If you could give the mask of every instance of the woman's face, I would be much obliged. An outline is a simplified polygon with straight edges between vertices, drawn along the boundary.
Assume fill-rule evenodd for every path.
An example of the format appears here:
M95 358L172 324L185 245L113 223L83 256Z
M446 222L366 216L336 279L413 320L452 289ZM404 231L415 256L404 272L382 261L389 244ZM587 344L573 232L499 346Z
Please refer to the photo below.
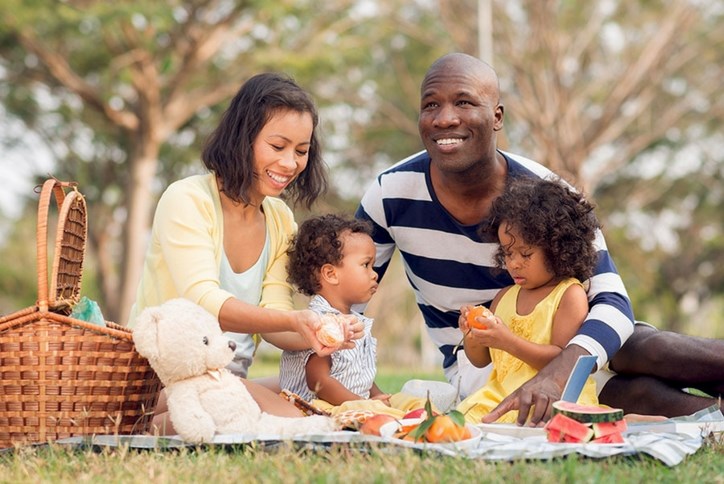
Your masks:
M268 196L279 196L286 187L306 168L313 131L313 120L310 113L291 110L284 110L276 112L263 127L253 142L254 168L254 195L262 198Z

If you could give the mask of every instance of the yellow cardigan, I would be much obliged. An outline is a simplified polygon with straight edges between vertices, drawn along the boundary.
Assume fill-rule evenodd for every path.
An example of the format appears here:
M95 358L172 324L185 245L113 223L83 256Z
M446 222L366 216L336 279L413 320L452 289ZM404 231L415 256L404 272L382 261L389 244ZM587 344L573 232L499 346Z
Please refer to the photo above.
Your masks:
M129 326L133 326L136 317L144 308L158 305L172 298L183 297L202 306L217 318L222 304L234 295L220 288L219 272L223 248L223 219L220 198L215 176L211 174L191 176L171 184L160 198L154 218L150 241L136 298L129 320ZM262 286L260 306L285 310L293 309L292 295L294 290L286 280L287 249L289 238L297 229L292 210L279 198L266 197L262 203L270 244L270 256Z

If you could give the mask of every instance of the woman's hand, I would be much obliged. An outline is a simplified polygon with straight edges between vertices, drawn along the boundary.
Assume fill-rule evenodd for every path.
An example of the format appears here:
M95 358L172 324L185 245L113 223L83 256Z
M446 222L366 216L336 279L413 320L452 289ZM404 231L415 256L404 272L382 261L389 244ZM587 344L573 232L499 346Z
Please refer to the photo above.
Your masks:
M318 338L316 334L322 323L321 316L313 311L307 309L303 310L295 311L296 315L295 322L295 330L318 356L327 356L340 349L349 349L354 348L355 344L354 340L360 339L364 334L364 323L353 315L336 315L339 319L344 319L345 333L346 340L339 346L325 346Z
M304 310L294 311L295 315L294 324L294 329L303 339L315 353L321 357L326 356L334 352L337 348L331 348L323 345L316 336L316 332L322 324L320 316L313 311L306 309Z

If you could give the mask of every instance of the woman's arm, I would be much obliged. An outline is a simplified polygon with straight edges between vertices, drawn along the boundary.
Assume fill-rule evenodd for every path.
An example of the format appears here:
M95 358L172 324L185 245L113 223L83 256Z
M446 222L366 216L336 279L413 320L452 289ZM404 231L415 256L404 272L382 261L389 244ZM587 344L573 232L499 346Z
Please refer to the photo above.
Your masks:
M288 351L300 351L309 349L309 346L299 333L289 332L265 333L261 335L264 340L280 349Z

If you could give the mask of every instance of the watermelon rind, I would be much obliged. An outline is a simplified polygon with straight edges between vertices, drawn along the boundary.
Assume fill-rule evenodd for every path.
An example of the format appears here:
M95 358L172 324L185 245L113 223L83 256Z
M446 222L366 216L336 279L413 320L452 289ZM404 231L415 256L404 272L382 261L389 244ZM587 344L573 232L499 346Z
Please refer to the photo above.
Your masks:
M575 403L564 401L555 401L552 406L552 415L562 414L581 423L587 424L591 423L614 422L622 420L624 416L623 410L619 409L602 406L586 405L580 405Z

